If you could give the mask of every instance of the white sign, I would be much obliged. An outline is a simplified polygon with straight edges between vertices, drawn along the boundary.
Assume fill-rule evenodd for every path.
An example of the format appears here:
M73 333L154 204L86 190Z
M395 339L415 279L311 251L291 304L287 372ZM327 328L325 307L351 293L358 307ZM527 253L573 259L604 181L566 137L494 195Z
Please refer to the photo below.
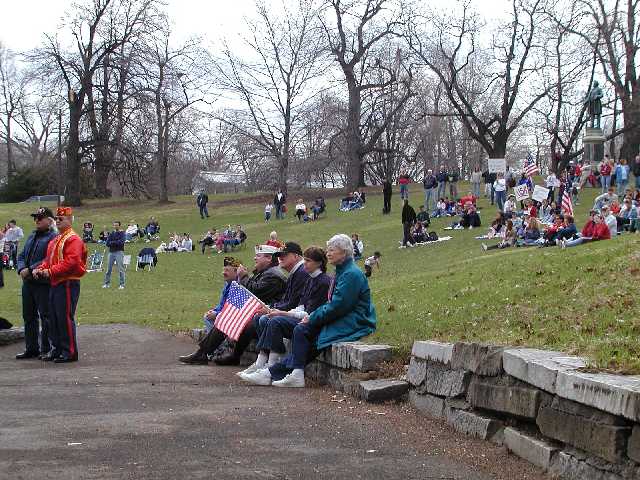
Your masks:
M517 185L514 187L514 191L516 199L516 201L521 201L525 199L529 198L530 195L529 190L527 184L523 184L521 185Z
M533 194L532 196L533 200L535 200L541 202L545 199L547 199L549 193L549 189L546 188L539 185L535 185Z
M502 173L506 172L506 159L493 159L489 158L488 161L488 167L489 173Z

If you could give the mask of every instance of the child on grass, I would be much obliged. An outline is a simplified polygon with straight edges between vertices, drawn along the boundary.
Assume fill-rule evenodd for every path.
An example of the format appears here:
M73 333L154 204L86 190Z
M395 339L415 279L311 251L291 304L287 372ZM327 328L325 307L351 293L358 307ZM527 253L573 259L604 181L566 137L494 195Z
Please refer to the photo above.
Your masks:
M364 264L365 270L365 277L371 277L374 265L375 266L380 270L380 261L381 253L375 250L374 254L366 259Z
M265 216L265 222L269 222L269 220L270 220L273 208L273 204L271 202L267 202L267 203L265 206L264 212Z

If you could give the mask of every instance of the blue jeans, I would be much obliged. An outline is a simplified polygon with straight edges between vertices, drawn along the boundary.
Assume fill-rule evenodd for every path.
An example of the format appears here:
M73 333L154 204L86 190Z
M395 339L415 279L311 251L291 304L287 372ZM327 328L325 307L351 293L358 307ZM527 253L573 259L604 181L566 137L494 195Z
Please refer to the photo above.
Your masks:
M636 189L640 189L640 175L636 175L635 178L635 187Z
M435 198L436 194L436 187L434 187L429 189L425 189L425 195L424 208L426 212L428 212L432 211L429 207L431 201L433 202L434 208L435 210L435 206L437 202L437 198Z
M618 196L623 196L626 189L628 184L628 179L617 179L617 192Z
M119 274L119 285L124 287L125 283L124 254L124 251L119 251L115 252L110 252L108 258L108 266L107 271L104 278L104 284L109 285L111 280L112 268L114 263L117 265Z
M400 184L400 195L401 199L408 199L408 185L406 184Z
M606 192L609 187L610 187L611 181L611 175L601 175L601 179L602 193Z
M209 217L209 215L208 210L206 205L203 205L199 207L199 211L201 218Z
M473 182L472 185L472 193L474 196L479 198L480 196L480 183L478 182Z
M446 182L438 182L438 199L444 197L446 192Z
M504 207L504 204L506 200L506 190L504 191L495 191L495 200L500 211L503 211Z
M299 323L293 328L292 341L292 353L286 357L283 361L269 368L270 373L273 380L281 380L294 369L302 369L319 353L317 349L317 338L320 333L321 328L315 327L307 323Z
M283 341L284 338L291 338L294 330L300 321L298 318L287 316L268 317L264 316L259 319L261 323L263 318L267 320L266 326L258 329L259 338L257 344L258 351L271 351L282 354L286 353L286 348Z

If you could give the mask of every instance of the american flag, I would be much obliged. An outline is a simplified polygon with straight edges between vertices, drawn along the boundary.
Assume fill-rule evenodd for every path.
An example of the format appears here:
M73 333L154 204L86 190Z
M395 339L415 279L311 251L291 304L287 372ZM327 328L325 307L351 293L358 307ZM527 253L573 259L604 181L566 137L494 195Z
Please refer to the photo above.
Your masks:
M215 326L233 340L237 340L245 327L251 320L257 311L263 306L262 302L245 288L234 281L230 286L227 297L222 309L218 315L215 322Z
M561 208L563 213L573 216L573 208L571 199L571 195L567 189L565 189L562 199Z
M533 157L531 153L532 152L528 152L527 157L523 165L523 169L525 173L528 177L530 177L540 172Z

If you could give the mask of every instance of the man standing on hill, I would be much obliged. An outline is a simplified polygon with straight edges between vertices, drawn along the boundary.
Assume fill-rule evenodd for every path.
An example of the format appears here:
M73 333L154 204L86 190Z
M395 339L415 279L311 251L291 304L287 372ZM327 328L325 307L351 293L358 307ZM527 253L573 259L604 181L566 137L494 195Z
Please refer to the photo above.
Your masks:
M39 267L33 270L32 275L37 279L49 279L51 284L49 299L50 317L50 329L49 334L52 348L48 355L41 359L47 361L52 360L56 363L74 362L78 360L78 353L76 335L76 325L74 317L80 293L80 279L86 272L86 265L87 251L84 242L72 229L73 217L73 210L69 207L58 207L55 219L60 234L49 242L45 259Z
M383 214L389 214L391 211L391 206L392 186L390 180L385 180L383 184Z
M108 234L106 245L109 249L108 264L107 270L105 274L103 288L109 288L110 284L113 264L115 263L117 266L119 274L119 289L124 289L125 287L124 249L125 243L125 234L121 229L121 223L118 221L114 221L113 226L114 230Z
M435 210L435 206L438 200L436 197L436 190L438 183L433 173L432 169L428 169L426 174L423 180L423 185L425 194L424 207L427 212L432 212ZM430 205L433 200L433 209L430 208Z
M196 199L196 203L199 208L199 212L202 219L210 217L208 212L207 205L209 200L207 195L203 189L198 195Z
M38 267L44 259L47 251L48 244L56 235L55 231L51 228L53 220L53 214L49 208L39 208L32 215L36 229L28 236L23 249L17 257L17 271L23 281L22 290L22 310L25 334L25 352L16 355L16 359L26 359L48 354L50 349L49 332L49 296L50 288L49 281L45 279L35 279L31 272Z

